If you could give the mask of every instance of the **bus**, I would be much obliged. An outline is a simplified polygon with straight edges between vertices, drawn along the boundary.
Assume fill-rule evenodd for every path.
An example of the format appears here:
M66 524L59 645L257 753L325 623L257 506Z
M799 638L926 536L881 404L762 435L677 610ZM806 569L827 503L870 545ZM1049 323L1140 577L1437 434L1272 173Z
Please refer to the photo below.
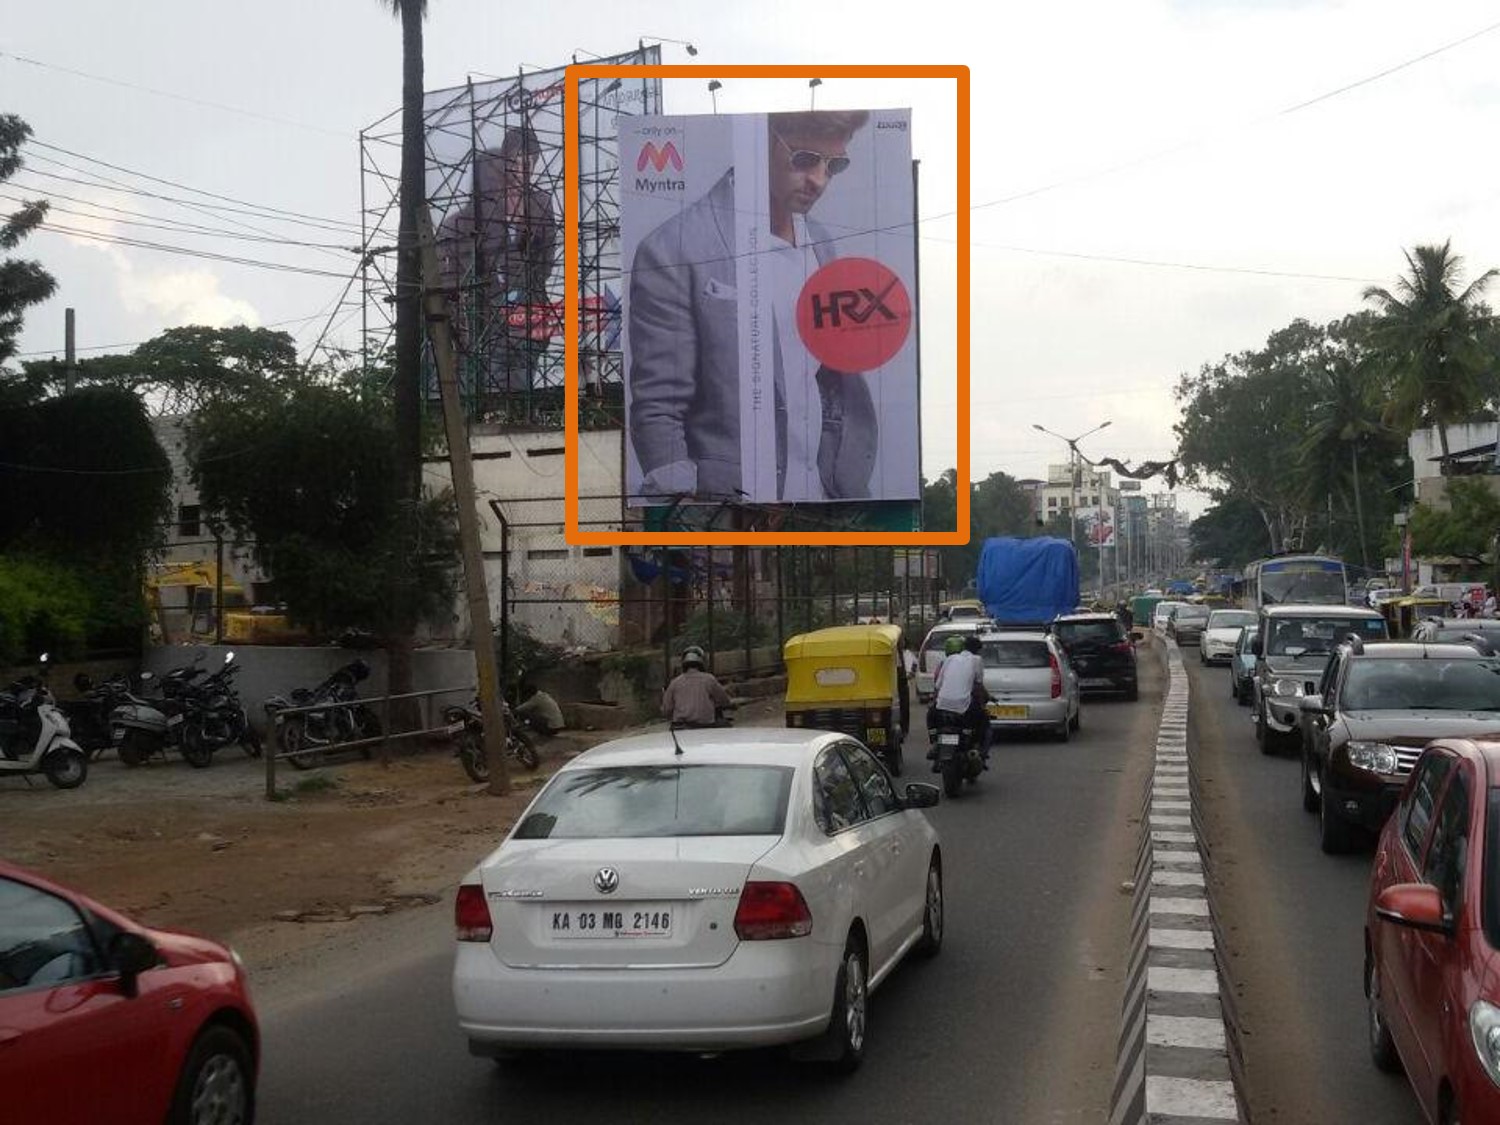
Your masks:
M1288 604L1345 605L1347 598L1347 579L1345 565L1339 558L1314 554L1282 554L1254 561L1245 568L1242 602L1244 608L1254 610L1267 606Z

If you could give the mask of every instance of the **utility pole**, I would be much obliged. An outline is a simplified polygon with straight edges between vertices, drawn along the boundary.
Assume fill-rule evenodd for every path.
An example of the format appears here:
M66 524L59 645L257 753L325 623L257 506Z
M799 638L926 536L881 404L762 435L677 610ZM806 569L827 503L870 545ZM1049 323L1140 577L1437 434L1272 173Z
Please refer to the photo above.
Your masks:
M489 768L489 793L504 796L510 788L505 750L507 734L499 689L500 683L481 547L471 453L460 403L458 382L446 298L439 282L439 268L430 216L424 206L419 215L424 313L436 363L452 481L455 494L462 557L485 740L485 752Z
M65 309L65 370L64 387L65 393L71 393L74 389L77 369L76 364L76 349L75 310L70 307Z

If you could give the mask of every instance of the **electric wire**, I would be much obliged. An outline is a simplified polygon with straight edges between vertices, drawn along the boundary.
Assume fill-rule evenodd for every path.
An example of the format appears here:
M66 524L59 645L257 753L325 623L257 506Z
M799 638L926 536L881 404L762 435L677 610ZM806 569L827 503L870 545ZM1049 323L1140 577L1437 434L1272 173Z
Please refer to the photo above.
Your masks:
M311 267L249 258L154 242L117 235L109 235L56 223L44 219L35 230L112 244L175 254L201 259L279 272L344 279L345 273Z

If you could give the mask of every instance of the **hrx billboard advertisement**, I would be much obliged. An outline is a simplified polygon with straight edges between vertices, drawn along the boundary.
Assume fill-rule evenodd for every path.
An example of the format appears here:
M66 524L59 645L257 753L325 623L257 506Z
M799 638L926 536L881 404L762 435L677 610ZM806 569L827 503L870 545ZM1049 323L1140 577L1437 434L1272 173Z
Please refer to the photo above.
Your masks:
M920 499L919 406L913 170L908 109L735 115L621 117L619 125L621 252L625 272L624 349L627 423L626 484L632 506L663 505L682 499L787 504Z

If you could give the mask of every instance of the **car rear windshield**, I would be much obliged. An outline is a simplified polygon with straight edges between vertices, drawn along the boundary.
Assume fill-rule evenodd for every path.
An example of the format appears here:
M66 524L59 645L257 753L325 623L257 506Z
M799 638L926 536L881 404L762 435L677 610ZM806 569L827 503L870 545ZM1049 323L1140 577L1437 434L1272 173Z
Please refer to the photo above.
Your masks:
M783 832L793 771L790 767L722 765L621 766L563 771L549 784L515 830L517 839L662 838L708 836L779 835Z
M1121 623L1113 619L1058 622L1054 630L1060 640L1070 647L1087 647L1091 645L1107 645L1116 643L1124 639L1124 630Z
M984 642L982 657L985 667L1012 668L1044 668L1050 665L1050 653L1045 641L1016 639Z
M953 636L967 636L966 632L962 630L946 630L940 631L934 630L926 639L923 645L923 652L941 651L948 639Z
M1210 615L1210 610L1204 607L1182 606L1176 612L1174 620L1179 623L1188 622L1205 622Z
M1256 616L1254 612L1239 610L1222 610L1211 613L1206 628L1217 629L1239 628L1247 626L1253 626L1256 622Z
M1353 632L1366 639L1379 639L1387 636L1384 618L1320 618L1290 618L1270 621L1270 638L1266 650L1267 655L1301 656L1329 654Z
M1353 660L1350 665L1343 694L1342 705L1345 710L1457 710L1500 711L1500 658L1468 659L1431 658Z

